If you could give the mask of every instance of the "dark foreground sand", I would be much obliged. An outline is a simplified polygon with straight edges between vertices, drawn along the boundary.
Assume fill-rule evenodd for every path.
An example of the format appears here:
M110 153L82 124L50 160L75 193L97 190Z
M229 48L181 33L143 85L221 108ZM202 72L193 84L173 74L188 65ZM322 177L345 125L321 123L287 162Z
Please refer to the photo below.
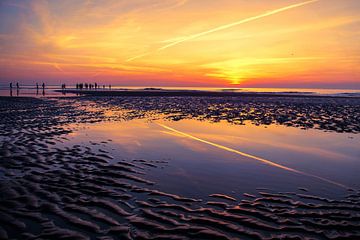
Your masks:
M261 124L277 123L306 128L317 128L329 131L360 133L359 100L349 99L315 99L299 98L295 99L271 98L250 98L147 97L119 98L103 97L85 97L64 99L0 98L0 239L12 238L19 239L236 239L303 239L307 238L324 239L360 239L360 191L350 189L348 195L339 200L328 199L307 194L305 189L300 193L276 193L263 190L256 195L244 194L242 201L216 192L210 196L214 201L189 198L158 191L155 183L148 180L144 170L165 164L165 161L129 160L116 159L116 163L108 163L114 157L104 150L97 151L85 146L75 145L58 149L56 143L66 140L67 135L73 131L71 123L88 123L110 120L114 121L134 118L155 117L158 112L170 119L195 118L213 121L226 120L240 125L245 119ZM109 116L103 113L109 109L119 114ZM122 109L131 110L124 113ZM103 145L109 140L104 139Z

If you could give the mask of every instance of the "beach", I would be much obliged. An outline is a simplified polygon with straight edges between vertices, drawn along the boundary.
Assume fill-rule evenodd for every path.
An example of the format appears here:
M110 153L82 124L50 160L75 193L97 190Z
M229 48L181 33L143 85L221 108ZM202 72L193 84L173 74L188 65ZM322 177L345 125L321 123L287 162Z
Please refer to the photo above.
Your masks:
M360 239L360 1L281 0L275 1L208 1L170 0L100 1L0 0L0 239L25 240L59 239L80 240L287 240L335 240Z
M359 225L360 179L356 173L360 170L359 154L360 102L359 98L267 95L160 95L149 94L143 91L142 95L118 96L111 94L89 94L80 96L40 98L28 97L0 97L1 150L0 175L0 238L23 239L278 239L355 239L360 237Z

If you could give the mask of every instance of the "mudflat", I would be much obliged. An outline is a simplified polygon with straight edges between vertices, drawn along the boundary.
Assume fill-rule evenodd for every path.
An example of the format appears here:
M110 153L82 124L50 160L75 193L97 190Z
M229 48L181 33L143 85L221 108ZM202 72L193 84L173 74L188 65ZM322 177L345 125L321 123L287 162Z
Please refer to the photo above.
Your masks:
M353 152L353 156L332 152L331 158L353 164L356 172L358 151L355 147L360 129L360 98L330 98L263 96L83 96L65 98L22 98L0 97L0 238L23 239L56 239L60 238L77 239L274 239L285 238L354 239L359 238L360 191L356 182L335 179L332 175L311 169L311 163L294 164L290 161L277 162L265 154L240 151L242 144L204 135L208 129L200 133L189 133L192 124L225 129L222 137L226 138L225 130L251 124L253 128L279 126L286 130L317 131L326 133L331 137L347 137L350 144L347 152ZM157 123L155 130L169 135L162 144L149 150L141 139L150 139L147 122ZM133 121L139 130L128 132L122 131L118 140L115 134L117 127ZM185 150L198 155L191 161L180 161ZM255 179L239 170L229 173L231 169L245 168L257 174ZM170 123L193 121L186 130L180 130L181 126ZM236 185L248 185L236 178L251 179L251 185L237 190ZM262 178L271 180L269 186L263 187ZM176 137L176 144L164 145L172 139ZM151 142L161 137L152 133ZM321 160L325 162L329 155L323 154ZM308 177L305 183L300 181L304 176ZM96 137L90 136L92 127ZM180 143L188 147L179 149ZM217 160L210 160L213 153ZM232 176L225 180L221 176ZM225 164L230 167L222 169Z

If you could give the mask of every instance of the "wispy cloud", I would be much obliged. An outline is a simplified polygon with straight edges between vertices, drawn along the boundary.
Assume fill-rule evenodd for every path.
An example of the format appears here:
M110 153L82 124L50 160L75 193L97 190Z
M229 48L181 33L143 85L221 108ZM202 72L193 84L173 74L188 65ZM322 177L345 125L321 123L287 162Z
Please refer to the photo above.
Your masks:
M177 37L175 41L169 40L165 40L165 42L169 41L173 41L172 42L161 47L156 50L157 51L150 52L133 57L126 60L127 61L131 61L149 55L154 52L164 50L184 42L198 38L209 34L228 29L239 25L257 20L263 18L277 14L286 11L320 1L321 0L308 0L310 1L300 2L302 3L293 4L288 6L273 10L267 12L259 15L247 18L231 23L219 26L205 31L194 34L184 37Z

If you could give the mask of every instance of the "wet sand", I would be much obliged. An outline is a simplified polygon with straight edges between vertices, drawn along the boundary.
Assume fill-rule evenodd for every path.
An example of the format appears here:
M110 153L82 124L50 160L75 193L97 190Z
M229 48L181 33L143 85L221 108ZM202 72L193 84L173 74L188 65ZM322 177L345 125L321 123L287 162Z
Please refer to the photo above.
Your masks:
M105 147L111 143L109 138L91 142L91 146L78 144L63 146L71 135L83 124L91 124L106 121L125 121L131 119L155 119L162 118L174 121L190 118L216 122L224 120L234 124L242 124L247 120L257 124L278 124L302 128L314 128L324 131L360 133L359 121L360 107L358 99L298 98L266 97L259 98L185 97L87 97L60 99L0 98L0 137L1 141L0 156L0 238L25 239L241 239L355 239L360 238L360 191L356 189L346 189L346 194L339 199L325 198L309 192L305 187L292 192L282 192L266 189L257 189L256 193L247 193L230 195L219 192L196 198L159 190L158 184L147 176L156 168L165 168L172 163L162 159L155 160L141 159L119 159Z
M114 90L108 89L99 89L93 90L85 89L81 90L77 89L55 90L55 92L66 94L74 94L90 96L128 96L143 97L165 97L180 97L178 96L187 97L280 97L301 98L305 97L318 98L360 98L360 94L356 93L328 94L318 94L314 92L299 92L295 91L275 92L261 92L231 91L231 89L221 91L199 90L193 90L179 89L177 90L173 89L151 88L146 88L144 89L118 89Z
M132 97L86 97L86 99L97 101L100 98L99 104L105 109L110 108L114 111L114 106L129 110L126 118L142 118L154 116L155 118L160 114L165 115L165 118L173 121L177 121L188 118L215 122L226 121L232 124L244 124L245 121L250 121L255 124L262 125L278 124L287 126L298 127L305 129L313 128L327 131L359 133L360 129L359 118L360 120L360 99L354 98L342 98L322 97L318 98L301 96L301 98L296 98L279 96L233 97L228 96L224 97L194 97L190 96L182 97L151 97L147 96L139 97L134 96Z

